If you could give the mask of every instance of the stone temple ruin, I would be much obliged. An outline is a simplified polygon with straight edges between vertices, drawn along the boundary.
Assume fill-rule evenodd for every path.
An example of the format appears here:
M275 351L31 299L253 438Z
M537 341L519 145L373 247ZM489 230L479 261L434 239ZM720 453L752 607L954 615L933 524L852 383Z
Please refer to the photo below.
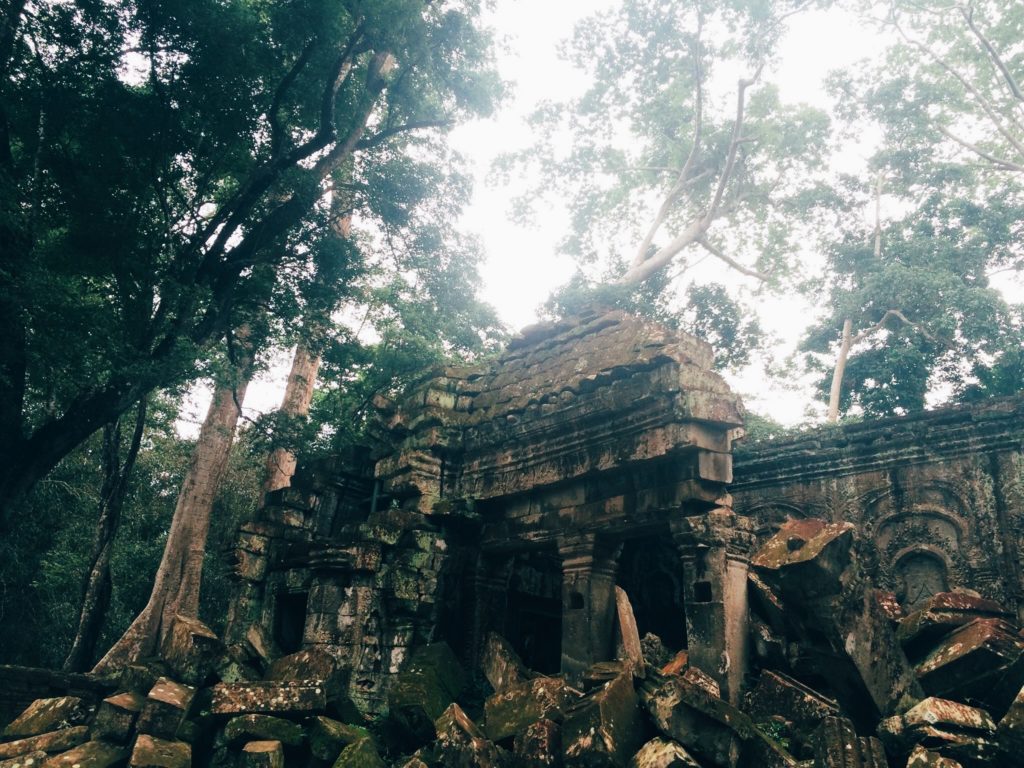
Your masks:
M290 488L275 492L239 534L236 552L237 589L221 639L194 620L180 619L159 661L130 668L118 680L75 679L69 696L56 684L5 730L0 766L27 765L27 755L47 766L401 766L405 768L524 766L671 768L681 766L1024 766L1024 637L1020 546L1024 543L1024 399L807 433L796 439L744 446L742 405L711 367L711 348L693 338L614 311L528 329L492 364L429 373L395 402L380 401L376 444L299 472Z

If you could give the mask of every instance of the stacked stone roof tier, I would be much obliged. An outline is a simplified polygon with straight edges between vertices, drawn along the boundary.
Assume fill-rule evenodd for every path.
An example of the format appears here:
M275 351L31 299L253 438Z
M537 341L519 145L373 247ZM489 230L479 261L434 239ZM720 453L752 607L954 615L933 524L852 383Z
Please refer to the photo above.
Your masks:
M743 424L742 405L712 368L711 347L694 338L616 311L529 327L493 363L471 368L450 368L417 384L397 405L383 404L384 423L398 449L378 462L377 472L386 493L436 500L445 496L484 499L515 494L631 463L693 449L728 456L734 431Z

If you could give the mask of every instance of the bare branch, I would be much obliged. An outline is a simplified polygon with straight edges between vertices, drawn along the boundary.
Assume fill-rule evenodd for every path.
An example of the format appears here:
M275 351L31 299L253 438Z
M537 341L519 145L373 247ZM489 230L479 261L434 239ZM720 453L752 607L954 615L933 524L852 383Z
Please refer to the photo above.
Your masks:
M701 237L697 242L707 250L712 255L730 266L741 273L762 281L767 281L769 276L754 269L745 266L728 255L719 248L711 243L705 238Z
M974 21L974 13L973 2L966 8L961 8L960 11L968 26L985 49L994 66L1000 71L1013 97L1019 101L1024 101L1024 93L1004 62L990 42L979 29Z
M734 169L739 146L749 140L741 137L744 122L745 98L746 90L755 83L759 78L765 63L761 62L752 77L748 79L740 79L738 83L736 115L725 168L720 176L713 199L705 214L708 225L714 219L723 198Z
M850 339L850 344L856 344L882 328L889 320L894 318L913 328L924 337L930 341L950 348L952 345L945 341L937 338L919 324L909 320L899 309L889 309L878 322L854 336Z
M617 283L622 284L637 284L667 265L675 255L685 248L695 243L702 243L709 227L721 210L726 187L734 170L739 147L751 140L741 136L743 127L746 90L757 81L764 66L763 61L750 79L740 79L738 83L737 110L725 166L720 174L712 200L704 214L695 219L685 230L648 258L646 254L655 233L667 215L674 198L670 196L663 202L656 219L628 271ZM759 273L752 272L738 263L734 263L737 269L746 274L764 279ZM674 194L686 179L681 177L673 191ZM719 257L727 262L731 260L723 254Z
M706 226L702 218L697 218L684 231L650 257L632 266L616 283L626 285L639 284L656 272L666 266L673 258L677 254L685 248L697 242L703 236Z
M955 135L942 126L935 127L941 134L992 164L1006 170L1016 172L1024 172L1024 165L1009 161L994 155L984 150L978 146Z

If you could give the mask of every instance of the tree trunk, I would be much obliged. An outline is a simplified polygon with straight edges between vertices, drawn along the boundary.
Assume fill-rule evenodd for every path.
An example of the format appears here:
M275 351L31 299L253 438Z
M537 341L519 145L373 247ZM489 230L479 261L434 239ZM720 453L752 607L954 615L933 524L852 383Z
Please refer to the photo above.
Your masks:
M827 418L827 423L836 423L838 419L841 390L850 349L853 343L852 328L852 320L848 318L844 320L841 345L834 370L831 386ZM881 199L884 177L880 172L876 180L875 193L875 223L873 237L873 253L876 260L881 258L882 237L881 220ZM859 340L862 336L863 332L857 336ZM883 317L882 323L887 318Z
M110 562L114 540L118 530L129 480L140 447L146 419L146 400L140 400L138 407L134 430L124 462L120 461L121 439L120 420L104 426L103 439L104 480L101 492L96 536L90 560L90 567L83 592L81 613L75 638L63 666L64 672L84 672L93 660L96 646L109 605L111 592Z
M302 417L308 414L315 386L317 374L320 363L320 356L312 353L305 342L301 341L297 345L280 411L290 417ZM294 453L282 447L278 447L271 451L267 458L263 491L267 493L290 485L291 478L296 469L296 458Z
M842 384L852 339L852 323L851 319L845 319L843 325L841 346L834 369L831 385L827 419L828 423L836 423L838 420L840 399Z
M105 672L127 665L143 657L158 653L176 614L197 618L203 562L213 503L228 462L242 402L252 374L253 354L245 333L240 331L237 336L241 350L235 363L236 381L218 385L192 455L192 459L178 498L166 544L148 603L121 637L94 668L94 672Z

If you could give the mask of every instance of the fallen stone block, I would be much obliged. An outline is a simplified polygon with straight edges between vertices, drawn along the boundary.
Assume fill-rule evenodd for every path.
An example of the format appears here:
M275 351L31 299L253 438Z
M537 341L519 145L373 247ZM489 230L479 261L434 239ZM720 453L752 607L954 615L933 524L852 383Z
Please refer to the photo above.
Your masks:
M854 539L855 525L847 522L836 523L810 518L789 521L759 549L751 561L773 592L777 589L783 600L793 598L806 602L825 596L840 595L844 588L843 575L849 566Z
M966 766L998 764L998 749L995 741L996 725L986 711L957 702L931 697L920 702L902 715L884 720L879 727L879 733L894 753L906 754L919 745L944 757L956 760Z
M281 742L274 740L257 740L245 744L241 753L241 765L245 768L284 768L284 754Z
M875 598L873 588L861 572L853 551L854 527L848 523L833 523L804 519L787 522L755 555L752 562L769 587L781 597L787 608L785 618L790 640L801 639L802 663L810 664L808 670L830 681L836 696L845 710L864 714L867 719L877 718L893 712L910 698L921 698L922 694L913 670L896 638L891 623Z
M210 677L225 649L223 644L212 630L196 618L176 615L162 646L160 655L171 671L175 679L193 686L201 686Z
M752 652L762 668L771 668L784 667L788 665L786 654L786 644L783 636L775 633L770 626L755 615L750 615L750 637Z
M34 736L86 723L91 715L91 708L82 698L70 696L52 698L38 699L33 702L2 731L3 738L12 739Z
M999 722L997 728L998 741L1007 753L1024 754L1024 686L1015 698L1004 717Z
M628 768L700 768L699 763L679 744L659 737L647 742L630 761Z
M780 598L760 577L756 572L752 571L748 573L748 599L752 615L761 617L775 635L784 635L786 627L784 607Z
M258 669L260 663L257 657L249 651L249 644L232 644L227 646L224 653L217 659L216 674L220 681L228 683L258 681L262 676Z
M937 727L965 734L974 734L990 736L996 732L996 725L990 716L986 711L957 702L934 697L930 697L923 700L907 711L902 717L904 727L912 736L916 728Z
M745 697L745 712L756 722L768 721L775 716L780 716L790 723L794 737L802 744L806 742L811 733L828 717L839 716L839 707L835 701L824 696L794 679L780 672L765 670L761 674L756 685Z
M627 665L621 661L597 662L581 672L579 676L579 686L585 694L601 687L628 671Z
M938 593L927 599L921 607L901 620L896 635L910 658L918 660L927 655L942 638L951 631L979 618L1008 620L1009 616L998 603L962 591Z
M875 598L883 613L890 621L898 624L901 620L905 618L905 613L895 593L888 590L874 589Z
M499 741L522 732L532 723L544 719L550 719L561 722L568 706L579 697L579 693L573 689L561 678L538 677L491 696L485 703L485 730L490 740Z
M851 722L844 718L827 716L810 736L808 742L813 752L815 768L888 768L888 763L879 740L873 737L863 738L858 736Z
M8 759L0 760L0 768L39 768L48 758L47 752L38 751Z
M634 670L642 674L644 667L644 658L636 620L630 600L626 592L621 587L615 586L616 624L616 640L617 658L627 663Z
M490 632L486 638L481 666L485 677L495 692L501 692L534 676L528 669L516 653L509 642L495 632Z
M662 668L672 660L674 654L666 647L660 637L652 633L648 632L641 639L641 648L644 659L647 663L656 668Z
M983 737L957 734L953 732L933 727L922 727L915 734L921 745L942 756L957 761L966 768L983 768L1000 764L1001 749L994 740Z
M396 676L388 693L388 704L391 717L404 728L410 735L424 743L434 738L434 722L459 695L465 686L465 673L449 646L443 642L416 648L411 655L408 665Z
M644 727L631 672L627 669L610 681L589 693L582 699L572 704L566 713L561 732L565 766L612 766L623 768L644 742Z
M97 738L121 744L127 743L135 728L135 724L145 704L145 698L137 693L129 691L106 698L100 703L92 727L92 738Z
M211 688L210 713L221 715L232 715L254 713L295 713L312 712L325 709L327 705L326 691L323 685L317 682L264 682L220 683Z
M370 737L369 731L362 727L343 723L323 716L317 716L307 721L307 729L310 751L318 760L333 761L345 747Z
M469 739L483 739L484 735L477 725L468 717L458 704L452 703L435 722L435 729L438 739L446 739L453 742Z
M678 652L660 668L660 674L668 676L681 674L689 667L689 655L687 650L683 649Z
M126 762L129 756L129 751L124 747L96 740L86 742L70 750L49 758L42 764L42 768L113 768Z
M917 672L922 687L928 695L943 698L976 702L997 718L1001 718L1008 710L1024 683L1024 639L1016 635L1013 627L998 619L976 619L953 631L942 640L941 644L918 665Z
M330 681L338 674L339 668L337 660L332 656L324 651L316 649L307 649L281 657L272 662L265 676L266 681L318 681L326 683Z
M709 694L712 698L721 698L721 690L717 681L702 670L693 666L689 666L684 670L680 676L686 681L700 688Z
M232 718L225 725L223 731L224 738L230 743L239 743L253 741L278 741L285 745L292 746L300 746L304 740L303 730L298 724L282 718L264 714L248 714Z
M371 739L363 739L344 748L337 760L333 763L333 768L387 768L377 751ZM485 765L480 768L487 768Z
M514 765L524 768L558 768L562 763L561 726L553 720L543 719L528 725L523 732L515 736L513 750Z
M954 760L946 758L921 746L917 746L909 757L907 764L907 768L962 768L961 764Z
M88 727L83 725L70 727L51 732L4 743L0 743L0 759L6 759L41 751L48 753L62 752L83 743L88 738Z
M130 768L188 768L191 764L191 748L189 744L179 741L174 741L157 738L146 734L140 734L136 740L129 762Z
M640 698L657 729L666 736L678 742L699 759L724 768L735 766L741 758L749 764L772 768L788 768L796 765L796 760L778 744L757 728L749 717L726 702L712 696L704 689L677 676L646 681L641 687Z
M147 695L137 722L138 732L166 739L175 739L184 720L188 716L195 694L195 689L178 683L166 677L158 679Z
M498 768L508 765L508 755L492 742L485 738L483 733L458 705L452 703L435 723L437 741L429 750L435 764L446 767L471 766L478 768Z

